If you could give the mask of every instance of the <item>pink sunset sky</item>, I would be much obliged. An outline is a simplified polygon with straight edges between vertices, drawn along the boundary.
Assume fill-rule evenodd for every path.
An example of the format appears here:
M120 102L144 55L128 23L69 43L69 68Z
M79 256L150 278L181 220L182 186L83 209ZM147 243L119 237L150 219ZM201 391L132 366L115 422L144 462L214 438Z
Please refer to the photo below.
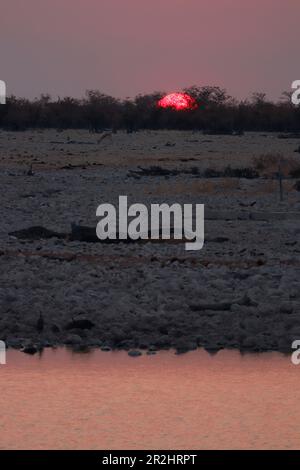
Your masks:
M124 97L157 90L174 91L190 85L217 85L227 88L230 93L239 98L246 98L254 91L265 91L270 98L277 99L283 90L289 90L292 82L300 78L299 55L299 30L300 0L106 0L2 0L0 6L0 79L6 80L8 93L31 98L47 92L55 97L67 95L78 97L83 96L86 89L98 89L113 96Z

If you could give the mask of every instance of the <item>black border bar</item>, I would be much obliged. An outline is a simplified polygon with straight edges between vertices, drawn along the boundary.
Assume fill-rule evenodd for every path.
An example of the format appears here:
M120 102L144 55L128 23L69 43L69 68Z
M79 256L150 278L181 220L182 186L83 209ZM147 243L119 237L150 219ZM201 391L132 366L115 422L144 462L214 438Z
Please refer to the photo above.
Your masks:
M222 468L228 465L235 466L254 465L259 464L268 466L273 464L286 466L291 465L295 466L299 463L300 455L300 451L197 451L193 450L173 451L168 450L148 451L109 450L89 451L59 451L55 450L39 451L30 450L26 451L8 451L2 450L0 453L0 465L15 465L25 467L29 466L33 467L40 466L52 467L58 465L78 465L84 468L86 466L94 468L106 468L112 464L116 467L138 469L147 464L148 468L168 465L184 467L186 466L203 468L216 467ZM133 461L128 458L134 459L134 465L130 465Z

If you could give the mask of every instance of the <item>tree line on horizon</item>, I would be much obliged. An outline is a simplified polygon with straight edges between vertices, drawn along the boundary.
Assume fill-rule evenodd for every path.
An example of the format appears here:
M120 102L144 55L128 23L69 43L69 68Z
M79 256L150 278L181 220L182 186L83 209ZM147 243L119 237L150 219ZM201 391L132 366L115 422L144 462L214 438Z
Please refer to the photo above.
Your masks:
M83 100L67 97L52 100L50 95L42 95L38 99L30 100L13 96L8 97L6 105L0 106L0 128L13 131L22 131L27 129L54 128L59 130L70 129L86 129L96 133L108 129L135 132L142 129L157 130L163 129L172 130L200 130L207 133L226 134L240 134L247 131L284 132L300 132L300 108L291 103L291 96L290 92L284 92L278 102L269 101L264 93L254 93L249 100L237 100L228 94L226 90L219 87L211 86L199 87L193 86L183 90L195 99L198 105L196 109L181 111L159 108L157 103L166 93L156 92L149 94L141 94L132 99L121 100L94 90L88 90Z

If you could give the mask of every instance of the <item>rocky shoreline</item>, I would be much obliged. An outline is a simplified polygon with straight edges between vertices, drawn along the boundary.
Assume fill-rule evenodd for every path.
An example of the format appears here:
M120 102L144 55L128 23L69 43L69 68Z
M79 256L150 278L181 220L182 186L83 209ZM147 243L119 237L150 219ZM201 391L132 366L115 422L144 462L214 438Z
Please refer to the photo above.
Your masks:
M106 278L108 284L113 284L112 278L117 277L119 287L106 296L107 286L103 285L98 295L90 290L89 295L95 294L94 301L86 297L85 289L91 289L89 284L73 294L65 287L61 293L58 286L52 286L52 292L56 291L56 303L49 291L44 305L33 298L21 301L23 316L16 314L18 301L17 292L21 296L20 287L5 297L5 302L12 307L1 320L2 337L9 347L20 349L28 353L35 353L45 348L66 345L78 352L97 347L105 351L117 349L146 351L153 352L162 349L173 349L181 353L201 347L212 352L225 348L236 349L243 351L273 351L290 352L293 339L299 339L300 329L298 286L300 267L294 265L268 266L261 261L254 266L241 269L225 266L199 265L193 260L175 260L163 262L154 258L145 269L141 264L135 268L111 266L109 279L107 270L90 263L74 261L45 260L37 255L26 257L21 254L17 257L3 256L12 276L26 267L27 283L32 284L33 278L39 272L39 286L58 271L59 282L72 271L73 280L77 283L83 271L90 279ZM76 294L84 299L88 306L80 308L74 304ZM157 290L161 282L169 294ZM149 299L155 293L155 298Z

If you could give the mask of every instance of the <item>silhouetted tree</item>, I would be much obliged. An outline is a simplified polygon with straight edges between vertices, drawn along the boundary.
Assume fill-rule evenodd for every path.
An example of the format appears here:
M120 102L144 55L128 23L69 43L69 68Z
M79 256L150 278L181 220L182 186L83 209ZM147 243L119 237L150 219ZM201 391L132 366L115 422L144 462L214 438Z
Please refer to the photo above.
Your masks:
M209 86L199 87L194 85L183 90L196 100L197 108L187 111L178 111L169 108L165 109L158 107L158 102L164 93L159 91L149 94L141 94L132 99L120 100L95 90L88 90L85 97L81 100L70 97L59 98L55 101L48 95L43 95L39 98L32 101L11 96L7 99L7 105L0 105L0 127L9 130L20 131L30 128L88 129L92 132L99 132L109 128L114 130L123 129L132 132L142 129L182 129L201 130L207 133L216 133L229 134L235 132L239 134L246 131L300 132L300 108L291 104L291 96L290 92L284 92L277 103L268 101L264 93L253 93L250 100L238 101L228 94L226 90L215 86Z

